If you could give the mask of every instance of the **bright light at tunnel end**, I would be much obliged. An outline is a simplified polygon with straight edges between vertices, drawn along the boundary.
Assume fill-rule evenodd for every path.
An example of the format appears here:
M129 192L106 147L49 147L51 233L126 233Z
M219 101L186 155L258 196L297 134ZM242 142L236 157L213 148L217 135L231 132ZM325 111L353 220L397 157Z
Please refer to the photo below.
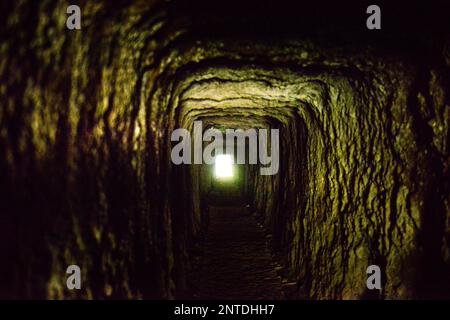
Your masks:
M183 128L178 128L173 131L171 135L171 142L178 141L178 143L172 147L171 154L171 160L174 165L187 164L200 164L205 163L209 165L215 164L215 155L221 155L226 148L226 155L232 157L231 165L220 164L216 166L216 177L231 178L233 175L233 165L235 158L238 164L245 164L248 159L248 164L257 164L258 160L261 165L259 169L261 175L274 175L278 173L279 167L279 129L266 129L262 128L245 130L227 128L225 131L225 139L223 132L215 128L211 127L203 132L202 121L194 121L193 126L193 138L191 132ZM204 142L209 142L210 144L204 148ZM246 156L246 150L248 150L248 156ZM237 148L237 154L234 153ZM211 141L213 137L214 142Z
M233 159L231 155L226 154L216 155L214 162L214 167L215 177L218 179L232 179L234 175L233 172Z

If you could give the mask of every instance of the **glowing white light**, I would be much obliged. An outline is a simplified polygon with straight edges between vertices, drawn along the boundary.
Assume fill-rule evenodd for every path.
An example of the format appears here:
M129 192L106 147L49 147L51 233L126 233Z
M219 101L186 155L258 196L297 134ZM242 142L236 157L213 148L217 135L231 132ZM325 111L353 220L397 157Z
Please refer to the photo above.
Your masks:
M215 158L215 177L218 178L225 179L234 177L233 176L233 159L231 155L227 155L225 154L223 155L217 155Z

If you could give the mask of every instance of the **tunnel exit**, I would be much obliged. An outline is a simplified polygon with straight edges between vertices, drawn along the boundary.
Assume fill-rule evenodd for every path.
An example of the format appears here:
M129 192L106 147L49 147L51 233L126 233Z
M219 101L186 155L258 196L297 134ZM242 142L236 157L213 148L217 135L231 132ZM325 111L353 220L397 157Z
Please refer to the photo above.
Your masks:
M223 154L225 155L218 155L215 157L214 164L214 175L216 179L221 180L233 180L235 172L234 171L234 161L233 156L228 154Z

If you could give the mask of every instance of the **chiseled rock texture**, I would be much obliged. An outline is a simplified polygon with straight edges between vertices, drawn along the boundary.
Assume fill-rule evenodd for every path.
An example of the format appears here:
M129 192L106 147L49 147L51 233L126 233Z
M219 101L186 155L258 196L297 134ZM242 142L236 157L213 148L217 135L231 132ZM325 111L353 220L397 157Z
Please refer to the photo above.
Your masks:
M273 253L283 266L282 274L292 286L288 298L331 299L449 297L450 270L449 124L450 118L450 37L442 36L403 47L395 41L384 43L302 35L266 36L228 21L226 15L192 14L186 1L78 1L82 11L82 31L66 30L66 1L1 1L0 22L0 212L1 298L176 298L189 291L187 278L192 269L193 250L205 231L205 176L199 166L175 166L170 163L171 133L177 127L192 129L193 121L202 120L204 125L237 128L280 128L280 172L275 176L260 176L258 167L249 165L246 189L249 202L272 237ZM372 264L381 266L383 285L381 292L366 290L366 267ZM66 267L72 263L82 267L83 290L66 290Z

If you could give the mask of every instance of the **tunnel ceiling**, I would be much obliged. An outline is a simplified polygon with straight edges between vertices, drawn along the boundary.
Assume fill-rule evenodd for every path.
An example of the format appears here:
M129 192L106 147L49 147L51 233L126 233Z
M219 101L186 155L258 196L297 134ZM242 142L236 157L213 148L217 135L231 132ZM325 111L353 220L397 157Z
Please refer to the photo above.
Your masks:
M273 176L260 176L257 167L250 167L245 182L249 205L272 240L270 245L282 268L280 272L291 298L370 298L363 281L368 264L380 265L386 282L376 298L436 297L447 293L444 284L449 277L449 193L450 53L449 20L444 9L431 11L417 4L383 7L383 31L369 33L364 26L366 6L362 3L344 7L339 3L318 6L317 2L257 1L78 1L82 14L82 30L66 30L67 2L46 0L42 1L2 1L0 13L1 46L0 81L0 194L5 223L0 231L2 244L14 243L4 249L8 280L0 292L0 296L54 298L164 298L185 297L198 243L205 231L208 187L201 166L175 166L170 162L171 132L180 127L192 130L194 120L204 121L203 128L280 128L280 172ZM79 264L89 280L85 291L67 292L64 286L66 265Z

